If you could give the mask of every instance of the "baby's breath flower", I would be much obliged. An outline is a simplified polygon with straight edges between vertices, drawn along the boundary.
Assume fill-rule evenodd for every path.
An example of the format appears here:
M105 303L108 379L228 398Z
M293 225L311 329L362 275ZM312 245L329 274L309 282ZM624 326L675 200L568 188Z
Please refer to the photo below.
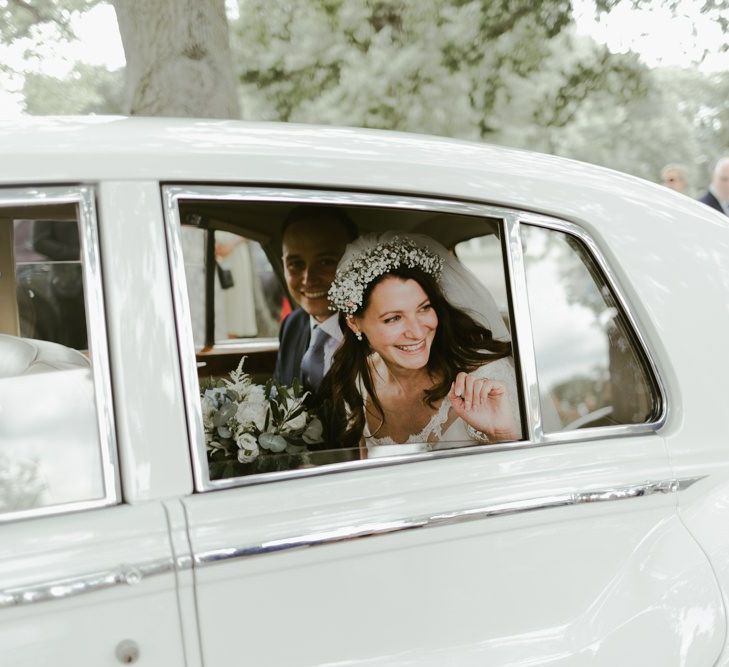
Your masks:
M362 307L364 293L368 285L377 278L399 267L417 268L430 275L438 281L445 261L429 249L418 245L411 239L395 236L390 240L369 248L344 266L339 268L328 293L331 304L330 309L352 315Z

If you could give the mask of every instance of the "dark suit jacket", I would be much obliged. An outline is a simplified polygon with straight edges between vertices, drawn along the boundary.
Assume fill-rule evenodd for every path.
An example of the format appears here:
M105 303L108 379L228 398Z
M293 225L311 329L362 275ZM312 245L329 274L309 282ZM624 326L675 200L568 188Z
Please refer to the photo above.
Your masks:
M310 315L298 307L283 321L279 334L280 345L274 372L275 381L282 384L290 385L295 377L301 379L301 361L310 341L311 334Z
M708 190L703 196L699 198L698 202L699 201L717 210L722 213L724 212L719 202L715 196Z
M75 221L38 220L34 223L33 232L33 246L35 251L53 260L79 261L80 257L79 253L80 247L78 227Z

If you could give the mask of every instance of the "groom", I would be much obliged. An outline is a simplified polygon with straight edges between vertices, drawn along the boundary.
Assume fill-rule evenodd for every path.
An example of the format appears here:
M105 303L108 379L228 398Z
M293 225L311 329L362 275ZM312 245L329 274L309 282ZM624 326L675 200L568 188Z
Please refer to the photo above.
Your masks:
M276 382L290 385L294 378L299 378L309 390L316 392L323 377L329 369L333 355L343 338L338 322L338 314L330 311L327 293L333 280L338 262L344 252L346 245L357 237L356 225L335 207L301 205L292 210L284 222L282 234L282 250L284 271L289 293L299 306L283 322L279 335L280 344L274 375Z

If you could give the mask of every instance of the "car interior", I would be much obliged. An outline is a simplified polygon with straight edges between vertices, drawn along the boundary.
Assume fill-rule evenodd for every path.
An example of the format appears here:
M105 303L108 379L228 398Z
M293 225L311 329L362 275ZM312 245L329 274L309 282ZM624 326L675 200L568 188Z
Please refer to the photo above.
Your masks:
M180 202L180 217L183 225L208 231L204 241L206 266L205 279L205 340L195 346L200 378L225 374L236 367L242 353L247 355L246 368L258 382L273 375L278 341L276 337L215 339L215 309L209 306L215 302L216 284L220 289L220 281L214 276L218 273L214 254L215 242L210 233L225 232L241 236L258 244L267 257L272 275L288 302L284 314L296 305L287 291L281 259L281 226L294 205L281 203L258 202L202 201ZM472 239L487 239L500 248L498 220L492 219L427 211L390 209L358 206L338 206L350 220L354 222L360 234L389 230L420 233L433 237L458 255L460 245ZM509 322L508 304L500 304L505 322ZM488 287L492 292L504 293L503 284ZM498 268L502 273L502 282L504 268L502 264Z

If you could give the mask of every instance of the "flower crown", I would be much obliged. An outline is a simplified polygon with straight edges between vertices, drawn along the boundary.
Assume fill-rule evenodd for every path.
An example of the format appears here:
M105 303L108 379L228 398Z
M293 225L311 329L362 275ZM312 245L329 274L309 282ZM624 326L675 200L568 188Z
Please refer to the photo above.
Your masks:
M417 268L430 275L437 281L440 277L445 260L427 248L420 246L408 238L395 236L391 239L366 250L353 260L337 270L335 278L327 294L331 303L330 309L342 312L346 315L353 315L363 304L363 298L366 287L376 278L402 266Z

